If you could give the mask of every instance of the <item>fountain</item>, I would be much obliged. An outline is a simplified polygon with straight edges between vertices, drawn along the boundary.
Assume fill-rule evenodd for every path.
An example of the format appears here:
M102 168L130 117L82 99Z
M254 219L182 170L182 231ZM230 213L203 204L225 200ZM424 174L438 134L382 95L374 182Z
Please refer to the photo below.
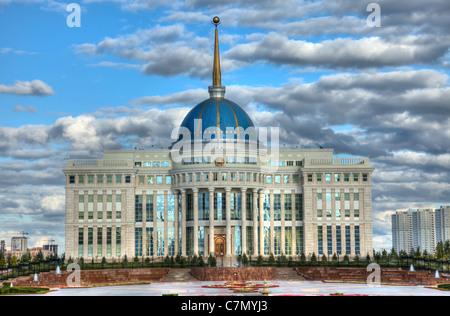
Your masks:
M267 284L266 280L264 280L264 284L263 289L260 293L263 295L261 296L270 296L268 295L272 292L270 291L268 291L268 287L269 287Z
M38 277L37 273L35 273L33 281L36 282L38 282Z
M410 272L415 272L414 266L411 264L410 268Z
M435 273L435 277L436 279L440 278L439 272L437 269Z
M60 266L57 266L55 274L58 275L62 274L61 273L61 271Z

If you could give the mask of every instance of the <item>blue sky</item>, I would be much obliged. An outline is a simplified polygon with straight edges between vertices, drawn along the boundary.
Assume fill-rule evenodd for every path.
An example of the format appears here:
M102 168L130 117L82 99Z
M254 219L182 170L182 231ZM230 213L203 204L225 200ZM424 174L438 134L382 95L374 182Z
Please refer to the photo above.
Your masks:
M211 73L214 30L209 21L217 14L223 19L220 28L222 81L227 87L227 97L241 105L259 126L281 126L280 143L307 148L320 146L334 148L338 156L370 156L375 167L373 192L374 240L376 249L390 248L390 214L398 210L449 205L450 144L450 92L448 76L450 72L449 0L420 0L377 1L381 8L381 28L370 28L366 22L368 1L340 0L261 0L257 1L153 0L81 0L81 28L69 28L66 23L68 2L56 0L0 0L0 193L0 239L8 240L19 231L29 231L31 245L38 246L52 237L64 248L64 157L82 158L101 157L103 149L149 148L170 143L170 130L179 124L189 109L208 97L207 88L211 83Z

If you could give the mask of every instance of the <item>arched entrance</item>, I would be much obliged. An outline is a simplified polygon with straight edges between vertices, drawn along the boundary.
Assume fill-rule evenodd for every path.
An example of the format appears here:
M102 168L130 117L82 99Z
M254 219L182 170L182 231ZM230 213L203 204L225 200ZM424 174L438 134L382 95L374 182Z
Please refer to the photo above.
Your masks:
M226 235L215 235L214 238L214 252L216 255L217 256L221 256L226 254Z

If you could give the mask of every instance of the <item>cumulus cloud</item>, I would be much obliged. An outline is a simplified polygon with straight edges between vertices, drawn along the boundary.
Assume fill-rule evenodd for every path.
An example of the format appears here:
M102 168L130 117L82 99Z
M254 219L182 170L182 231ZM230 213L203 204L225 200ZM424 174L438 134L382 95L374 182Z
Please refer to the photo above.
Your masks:
M53 89L47 84L41 80L25 81L16 80L13 86L8 86L0 83L0 94L9 94L24 95L45 96L50 95L54 95Z

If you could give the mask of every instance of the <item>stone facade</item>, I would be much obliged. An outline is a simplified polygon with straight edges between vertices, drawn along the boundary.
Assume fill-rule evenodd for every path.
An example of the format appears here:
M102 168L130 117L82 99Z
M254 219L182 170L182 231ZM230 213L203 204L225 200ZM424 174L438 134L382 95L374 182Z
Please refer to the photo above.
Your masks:
M224 164L220 166L211 161L195 164L178 163L171 160L171 150L106 151L102 160L69 160L64 173L66 177L66 258L92 258L98 262L104 257L109 261L135 257L156 257L199 254L206 257L211 253L229 258L245 253L253 257L275 255L298 256L302 254L364 256L372 251L372 213L371 176L373 171L368 158L333 158L333 149L284 149L279 152L277 161L237 163L224 155Z

